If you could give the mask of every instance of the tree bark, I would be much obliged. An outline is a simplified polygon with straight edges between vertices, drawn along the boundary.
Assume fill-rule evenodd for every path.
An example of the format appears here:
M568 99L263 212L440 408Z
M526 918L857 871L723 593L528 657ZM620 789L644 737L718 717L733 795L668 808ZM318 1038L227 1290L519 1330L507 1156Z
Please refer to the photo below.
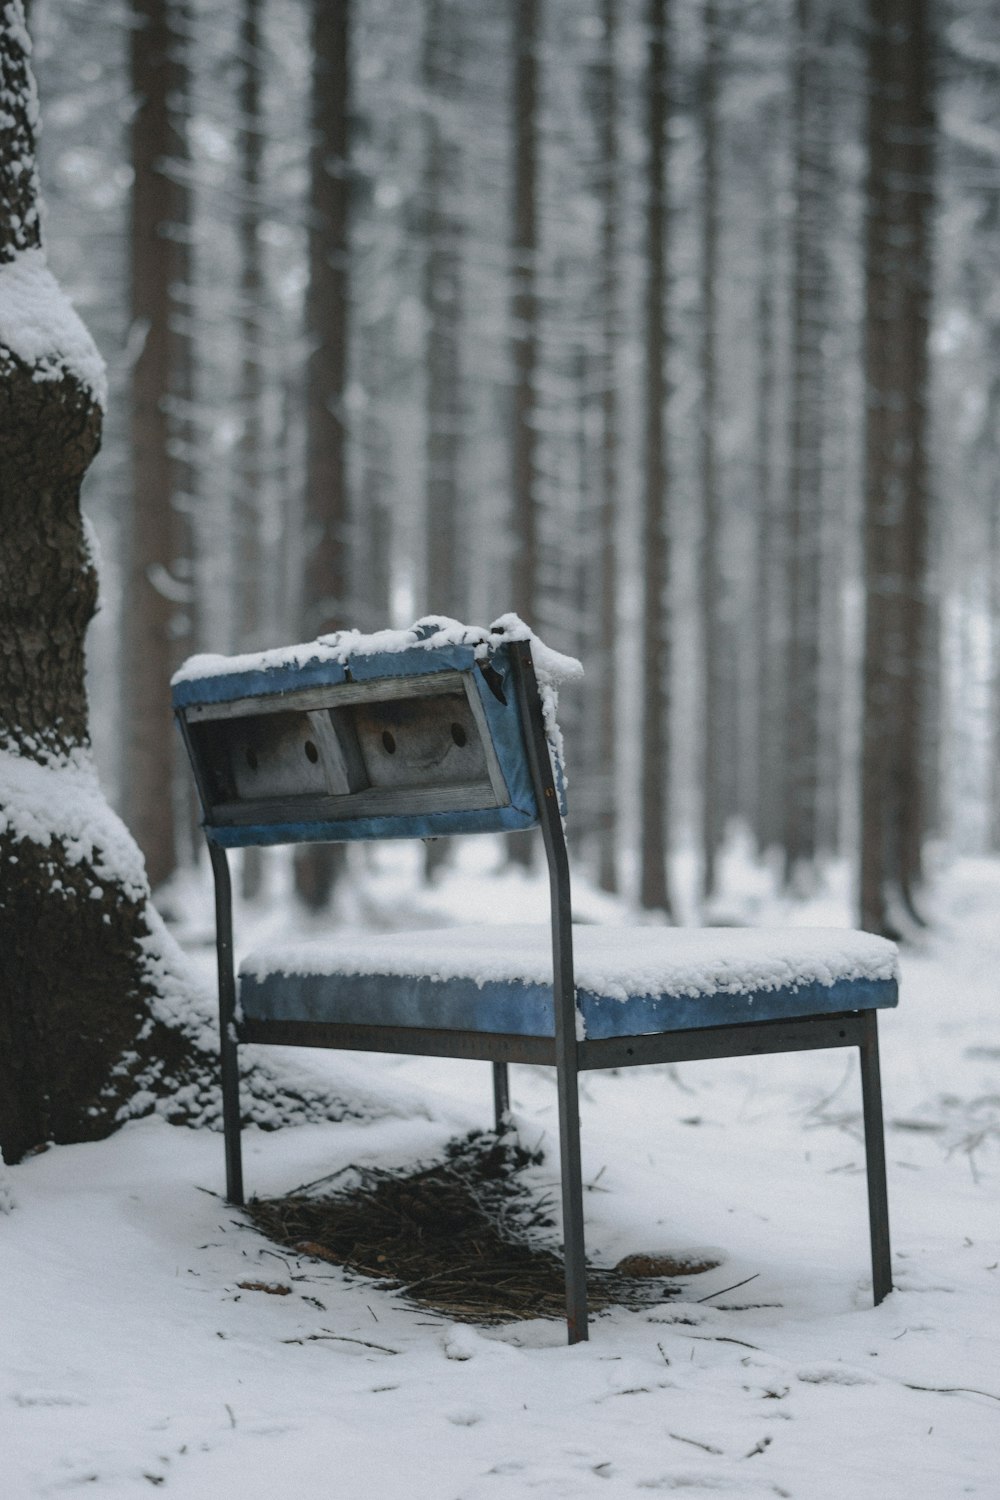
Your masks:
M668 848L669 728L671 658L668 597L669 557L665 415L666 399L666 253L667 219L666 176L668 97L667 0L648 0L647 17L648 33L645 95L647 137L645 283L645 392L642 494L643 504L642 706L640 796L642 827L640 857L640 900L643 907L671 913L667 863Z
M808 885L818 849L821 617L824 451L826 381L823 342L827 327L828 280L825 203L830 174L823 26L819 0L796 0L793 84L794 207L792 257L792 336L788 503L788 576L789 626L786 665L789 699L786 717L784 832L786 883Z
M598 167L597 191L600 210L599 287L600 344L599 355L600 451L597 469L599 517L599 613L596 665L599 676L595 697L597 718L597 789L595 831L597 846L597 883L601 889L614 894L619 888L617 854L617 819L618 815L616 690L618 621L617 536L619 501L619 430L618 351L620 338L618 221L620 192L619 188L618 91L616 49L618 26L618 0L602 0L601 17L603 32L602 58L596 69L595 90Z
M123 798L126 817L145 855L150 882L156 890L176 869L175 787L179 785L177 743L170 716L168 683L191 637L194 585L190 519L194 471L183 455L190 439L186 412L192 396L192 356L186 329L192 309L182 300L189 284L189 205L181 168L187 151L177 107L186 90L186 69L176 0L133 0L130 52L131 82L138 103L131 124L131 151L134 174L130 224L132 337L138 349L131 380L132 503L125 524L124 613L129 622L123 645L125 735Z
M930 495L927 457L928 349L931 289L931 223L933 203L933 104L928 0L871 0L869 9L865 357L865 560L866 612L862 746L861 925L871 931L898 935L901 911L914 906L921 875L921 848L924 830L924 713L928 658L928 551Z
M307 368L306 410L307 414L305 506L306 551L303 577L301 635L304 640L351 625L348 470L346 410L350 311L349 290L351 166L350 159L350 0L312 0L312 82L308 259L309 276L306 300L306 332L312 346ZM309 907L319 910L327 904L344 860L342 847L315 845L299 850L295 863L297 893Z
M726 638L727 582L722 557L722 508L717 455L719 412L716 347L718 319L718 281L720 217L718 89L722 47L720 21L715 0L704 0L705 53L701 81L702 156L701 335L700 361L701 387L699 447L702 518L700 599L703 665L702 760L702 893L707 899L715 893L717 882L716 864L729 811L726 767L733 746L736 697L732 675L733 643Z
M88 821L77 794L90 785L88 716L84 677L84 636L97 602L96 574L79 507L80 482L99 447L102 417L97 358L81 326L65 304L50 348L29 358L0 342L0 502L3 518L0 578L0 862L5 872L0 900L0 1143L9 1163L39 1144L100 1138L112 1131L141 1082L161 1094L188 1081L203 1088L210 1070L182 1028L172 1031L153 1014L158 943L142 870L118 872L115 846L127 837L109 810ZM8 303L10 278L30 266L48 306L60 296L42 261L34 155L34 88L17 0L0 16L0 89L6 119L0 129L0 305L6 326L17 326L18 303Z
M536 280L539 243L538 230L539 80L538 55L541 39L541 0L513 0L513 85L511 99L511 119L513 154L513 232L511 242L511 346L513 369L511 436L512 553L511 596L513 609L527 624L537 624L539 524L537 441L538 392L536 388L538 353L538 308ZM513 836L507 841L510 861L526 867L532 864L534 841Z
M81 481L100 443L104 379L95 348L45 267L40 235L34 153L36 100L19 0L9 0L0 12L0 417L0 869L0 1148L7 1163L42 1145L102 1139L126 1118L158 1110L175 1121L209 1123L219 1120L216 1047L202 998L153 909L140 853L101 795L91 760L84 672L84 636L97 602L97 578L79 504ZM258 1064L245 1082L244 1109L265 1123L345 1112L315 1092L305 1099L283 1088Z

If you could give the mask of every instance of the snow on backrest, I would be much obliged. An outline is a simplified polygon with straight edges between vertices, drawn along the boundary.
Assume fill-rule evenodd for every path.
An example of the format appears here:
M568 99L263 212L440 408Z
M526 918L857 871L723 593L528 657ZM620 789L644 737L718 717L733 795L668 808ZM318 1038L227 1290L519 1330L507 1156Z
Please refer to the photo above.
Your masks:
M207 837L223 846L444 835L526 829L539 821L511 669L512 641L531 637L524 629L480 631L435 618L404 632L341 633L304 647L235 658L195 658L174 678L173 701L201 793ZM555 743L554 691L546 707Z

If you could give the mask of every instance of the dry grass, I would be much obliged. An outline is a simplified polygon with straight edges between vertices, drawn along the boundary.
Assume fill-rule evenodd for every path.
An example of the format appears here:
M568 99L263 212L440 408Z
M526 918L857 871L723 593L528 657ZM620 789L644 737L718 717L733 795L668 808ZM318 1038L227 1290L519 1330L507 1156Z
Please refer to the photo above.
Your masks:
M562 1318L565 1309L562 1255L552 1229L551 1199L540 1196L526 1181L526 1169L540 1161L512 1139L477 1132L448 1146L443 1160L403 1171L352 1167L277 1199L252 1201L246 1212L269 1239L299 1253L342 1266L347 1272L376 1279L413 1302L459 1321L490 1324L535 1317ZM614 1306L647 1307L673 1294L677 1289L661 1279L626 1274L619 1269L588 1269L589 1299L594 1312Z

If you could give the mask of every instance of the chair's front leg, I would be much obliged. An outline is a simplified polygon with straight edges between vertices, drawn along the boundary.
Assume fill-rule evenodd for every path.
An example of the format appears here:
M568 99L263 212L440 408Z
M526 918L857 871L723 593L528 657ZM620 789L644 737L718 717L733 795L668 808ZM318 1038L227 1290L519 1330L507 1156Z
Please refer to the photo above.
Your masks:
M226 1173L226 1196L229 1203L239 1206L244 1203L241 1150L241 1119L239 1089L238 1047L235 1032L236 996L233 951L231 880L226 851L210 843L209 848L215 887L220 1033L220 1057Z
M492 1066L495 1116L495 1125L497 1136L501 1135L506 1127L506 1120L509 1113L509 1084L508 1065L503 1062L494 1062Z
M570 1063L563 1059L557 1065L566 1303L568 1342L572 1344L588 1338L588 1316L578 1087L578 1077L574 1057Z
M874 1302L877 1306L892 1289L892 1278L882 1102L876 1013L868 1010L864 1017L864 1040L859 1048L862 1089Z

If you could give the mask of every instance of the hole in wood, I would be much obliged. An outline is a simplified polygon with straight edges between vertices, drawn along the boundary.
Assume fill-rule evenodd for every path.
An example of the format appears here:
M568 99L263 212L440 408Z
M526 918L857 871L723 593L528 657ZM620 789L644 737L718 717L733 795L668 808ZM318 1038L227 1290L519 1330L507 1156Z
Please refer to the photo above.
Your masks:
M451 736L456 746L463 747L467 744L467 735L465 730L461 724L454 722L451 725Z
M317 747L313 741L307 740L304 745L304 749L307 759L312 763L316 763L319 758L319 753Z
M396 749L396 742L394 737L389 730L384 730L381 737L385 750L390 754L394 754Z
M247 749L245 757L247 765L251 771L256 771L258 764L258 759L254 749Z

